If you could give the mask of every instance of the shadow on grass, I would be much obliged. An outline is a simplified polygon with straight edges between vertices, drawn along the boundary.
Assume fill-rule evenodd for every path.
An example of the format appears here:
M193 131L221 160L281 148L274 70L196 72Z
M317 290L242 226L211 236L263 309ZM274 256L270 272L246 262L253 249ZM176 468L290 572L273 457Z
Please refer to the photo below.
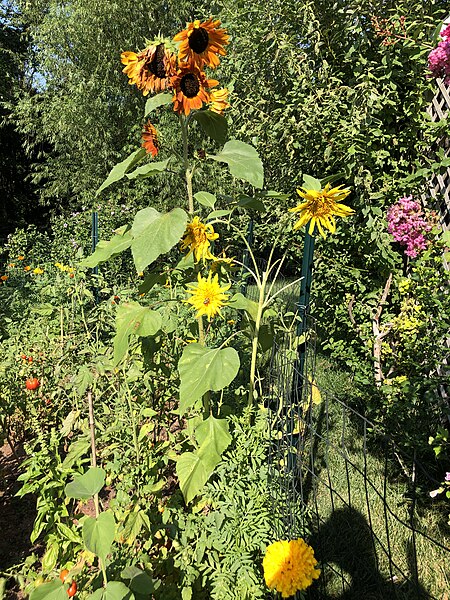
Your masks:
M389 579L384 578L379 571L377 557L369 525L363 515L351 507L346 507L334 511L311 538L310 542L314 549L317 559L325 566L320 583L310 591L308 598L316 600L418 600L432 598L419 582L404 581L400 582L393 577ZM413 548L407 547L406 552L410 566L410 572L415 572Z

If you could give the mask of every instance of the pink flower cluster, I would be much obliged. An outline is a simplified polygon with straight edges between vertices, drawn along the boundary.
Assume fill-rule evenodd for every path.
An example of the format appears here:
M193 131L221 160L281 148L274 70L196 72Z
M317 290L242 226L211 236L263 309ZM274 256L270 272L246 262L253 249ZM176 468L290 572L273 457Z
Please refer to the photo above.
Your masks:
M426 219L421 206L419 202L413 200L411 196L399 198L398 202L390 207L387 214L388 228L389 233L393 236L395 241L399 242L402 246L406 246L405 254L412 258L416 258L420 250L425 250L428 244L425 236L433 227Z
M443 40L438 43L438 46L431 51L428 57L428 66L432 73L432 76L436 78L442 78L446 85L450 85L450 25L448 25L440 34Z

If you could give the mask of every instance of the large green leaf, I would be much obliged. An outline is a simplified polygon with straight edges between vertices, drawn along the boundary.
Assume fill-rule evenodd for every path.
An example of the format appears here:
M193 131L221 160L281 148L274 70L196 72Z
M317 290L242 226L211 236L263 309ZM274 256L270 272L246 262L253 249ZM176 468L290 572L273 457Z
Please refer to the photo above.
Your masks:
M303 177L303 183L302 187L305 189L309 189L319 191L323 188L322 187L321 182L313 177L306 174L304 174Z
M30 596L30 600L67 600L67 594L66 589L62 581L58 578L54 580L43 584L34 589Z
M116 334L114 340L114 364L117 365L125 355L128 348L130 335L134 334L142 337L153 336L160 330L162 323L162 318L159 312L158 312L134 302L120 304L117 308L116 325Z
M224 419L217 419L211 414L206 420L200 423L195 430L195 436L200 447L208 446L210 451L220 455L223 453L232 441L231 435L229 433L228 422Z
M151 207L139 211L136 215L132 228L133 240L131 247L136 268L138 272L142 271L162 254L168 252L181 238L185 230L187 221L187 216L184 210L176 208L169 212L163 214Z
M111 549L115 534L115 522L113 514L110 510L101 512L97 518L89 517L84 521L82 530L83 540L87 550L95 554L104 560Z
M146 103L145 106L144 116L147 116L150 112L159 107L165 105L169 104L172 100L172 94L163 92L149 98Z
M262 162L255 148L243 142L234 139L227 142L220 153L216 155L208 155L208 158L220 162L225 162L228 166L231 174L238 178L248 182L256 188L262 188L264 177Z
M133 565L127 567L122 571L121 576L124 579L130 579L130 588L136 593L147 596L153 593L160 585L160 581L155 581L144 571Z
M265 212L266 209L263 203L260 199L243 195L238 196L238 206L242 208L248 209L252 209L261 212Z
M217 349L210 349L194 342L186 346L178 364L180 376L180 414L185 413L200 398L209 390L218 391L229 385L237 375L240 364L239 356L235 349L231 348Z
M107 178L101 185L96 192L96 196L107 187L123 178L126 174L136 164L146 155L146 151L143 147L134 152L121 162L115 165L109 174Z
M105 588L99 588L92 594L87 598L90 600L134 600L134 596L130 589L123 583L118 581L109 581Z
M132 172L125 175L128 179L145 178L157 173L165 171L170 159L165 159L167 160L156 162L151 162L139 167Z
M194 113L193 117L200 125L207 136L208 136L220 144L224 144L227 138L228 128L227 120L224 116L209 110L205 110Z
M99 264L117 255L130 247L133 239L130 229L129 227L123 234L116 234L108 241L99 241L94 252L91 256L87 257L81 261L80 266L93 268Z
M68 498L87 499L98 493L104 485L105 481L105 472L102 468L96 467L91 467L87 472L82 475L77 477L65 486L65 493Z
M229 302L229 306L236 309L242 309L246 311L252 319L254 321L256 321L258 308L258 303L245 297L242 293L235 293Z
M213 472L215 468L221 459L220 455L216 453L208 447L204 446L194 452L188 452L184 453L177 459L176 470L180 485L181 490L185 499L186 503L190 502L196 495L198 495Z
M214 208L214 207L216 200L216 196L208 192L202 191L200 191L195 194L194 193L194 197L200 204L209 208Z

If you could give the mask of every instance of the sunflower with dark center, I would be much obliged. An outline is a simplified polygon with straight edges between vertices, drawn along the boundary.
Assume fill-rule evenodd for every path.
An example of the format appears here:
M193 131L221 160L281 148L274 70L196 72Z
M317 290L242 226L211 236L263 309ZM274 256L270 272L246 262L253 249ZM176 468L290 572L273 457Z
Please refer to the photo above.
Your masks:
M176 58L174 53L168 48L164 42L157 41L138 53L128 51L121 54L121 61L126 67L122 70L129 78L129 85L135 85L142 91L144 96L150 93L158 93L170 87L171 78L176 71Z
M179 114L189 115L190 111L200 109L204 103L206 104L210 102L210 94L208 89L217 85L218 81L211 79L207 79L206 75L193 63L185 63L181 67L171 81L174 92L172 100L174 104L174 110Z
M201 69L205 64L209 67L214 68L218 66L220 62L219 55L224 56L226 53L224 46L228 44L229 37L224 29L220 29L221 21L210 19L201 23L199 19L187 24L186 29L177 34L172 40L180 43L178 57L180 63L187 61L192 61Z
M151 153L154 158L158 153L159 148L158 139L158 135L156 129L152 123L149 121L144 125L144 129L142 133L142 141L143 139L142 147L144 147L147 153Z

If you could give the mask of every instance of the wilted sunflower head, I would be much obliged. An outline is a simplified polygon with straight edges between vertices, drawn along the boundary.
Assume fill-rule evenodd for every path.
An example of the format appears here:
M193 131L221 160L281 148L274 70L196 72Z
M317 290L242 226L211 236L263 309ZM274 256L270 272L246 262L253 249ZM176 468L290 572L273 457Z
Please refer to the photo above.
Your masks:
M128 51L121 54L121 62L126 66L122 71L128 75L130 85L134 84L142 91L144 96L150 93L158 93L170 87L171 79L175 72L176 58L170 43L163 40L157 40L151 43L143 50L138 53Z
M195 216L191 222L187 224L186 230L181 245L181 250L183 251L189 249L188 255L193 252L194 253L195 261L203 260L203 263L206 259L213 260L216 258L210 253L210 241L218 240L219 234L214 232L214 227L210 224L205 224L201 222L198 216Z
M174 95L172 100L174 104L174 110L179 114L189 115L190 111L200 109L204 103L206 104L210 102L210 93L208 89L217 85L218 81L211 79L207 79L205 73L198 68L194 63L186 63L181 65L171 82L174 90Z
M305 201L293 208L289 209L292 212L300 212L300 219L294 224L294 230L297 230L309 222L309 234L313 234L316 224L321 235L325 238L324 228L334 233L336 229L335 216L345 217L351 215L354 211L348 206L339 202L350 194L350 190L342 189L343 185L333 188L328 182L324 188L319 190L302 188L297 190L298 195Z
M218 66L220 62L218 55L224 56L226 53L224 46L228 44L229 37L224 29L220 28L221 22L211 18L203 22L196 20L187 24L186 29L177 34L172 40L179 43L179 52L178 57L180 62L188 61L192 61L201 69L205 63L208 67L214 68Z
M142 147L144 147L147 153L151 153L154 158L157 155L159 150L158 136L157 131L153 124L149 121L144 125L144 129L142 133Z

